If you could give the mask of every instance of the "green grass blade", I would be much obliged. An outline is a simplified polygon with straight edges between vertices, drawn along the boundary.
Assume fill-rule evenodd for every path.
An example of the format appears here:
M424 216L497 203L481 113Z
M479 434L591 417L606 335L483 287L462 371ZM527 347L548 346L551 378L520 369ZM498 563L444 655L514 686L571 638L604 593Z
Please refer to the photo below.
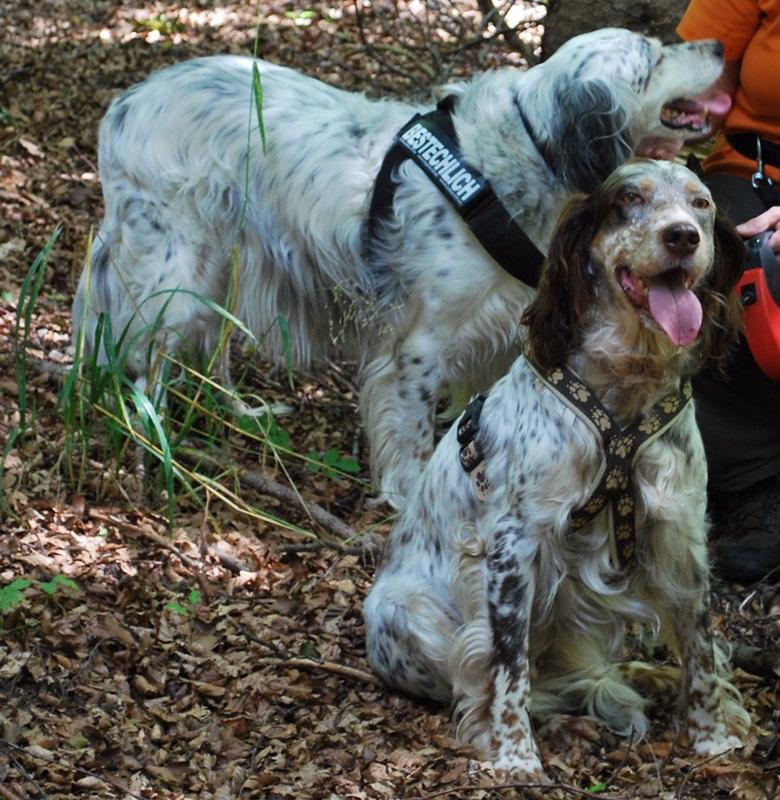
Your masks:
M182 294L190 296L202 303L210 310L239 330L252 341L256 341L256 338L250 329L237 317L214 300L191 290L178 288L176 289L168 289L153 293L145 297L141 304L162 295L171 295ZM162 317L162 312L158 317L158 324ZM129 349L126 345L122 344L122 349ZM151 326L153 330L155 326Z
M287 317L280 314L277 318L282 346L286 364L289 383L291 388L294 388L293 377L293 361L291 336Z
M19 425L22 431L26 430L28 406L27 385L27 357L26 353L33 311L39 296L51 252L63 229L58 225L49 237L43 248L38 253L25 277L19 294L14 331L15 356L14 360L18 394Z
M155 432L161 453L161 460L167 493L167 512L169 528L173 529L175 509L174 478L175 471L172 452L168 438L163 426L161 417L148 397L135 386L128 381L133 401L144 429L149 433Z
M5 470L8 457L20 433L20 429L18 425L13 427L9 430L8 437L4 446L0 463L0 511L5 515L12 516L12 510L5 494Z
M261 138L263 155L267 153L266 139L266 133L263 120L263 91L260 73L256 61L253 62L252 79L252 89L260 136Z

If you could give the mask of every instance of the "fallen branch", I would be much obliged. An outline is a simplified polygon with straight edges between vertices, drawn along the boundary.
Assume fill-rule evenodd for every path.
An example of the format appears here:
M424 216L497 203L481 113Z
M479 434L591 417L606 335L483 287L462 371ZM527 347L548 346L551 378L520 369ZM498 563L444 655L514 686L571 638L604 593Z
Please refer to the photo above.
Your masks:
M223 567L236 574L243 572L253 572L252 568L242 562L224 550L224 546L222 542L218 541L208 546L208 550L219 560Z
M276 481L258 472L242 469L221 459L190 447L182 447L177 450L177 455L191 464L205 464L216 470L233 472L241 485L284 502L300 506L310 519L336 535L343 540L354 540L359 538L358 532L342 520L311 501L305 500L295 490Z
M780 652L775 648L766 650L748 645L740 644L732 647L731 660L733 665L751 674L767 678L776 678L780 673Z
M159 546L172 552L186 566L194 571L198 571L199 567L198 563L183 553L167 538L151 530L103 513L91 507L88 511L89 518L100 522L118 527L133 536L147 538Z
M280 666L295 667L307 669L316 669L334 673L374 685L379 684L379 680L372 674L361 670L329 661L318 661L313 659L293 657L289 658L281 658L263 657L253 663L263 666Z
M365 555L365 547L357 545L351 546L345 545L340 542L332 541L319 540L314 542L297 543L279 546L278 552L286 553L315 552L324 549L332 549L339 553L346 555Z
M597 797L601 800L629 800L625 795L601 794L596 795L591 791L584 790L577 787L562 783L532 783L514 782L516 783L493 784L466 786L458 786L421 796L419 800L431 800L453 794L477 792L502 791L523 789L528 790L542 790L546 798L552 790L559 790L577 797L583 797L592 798Z

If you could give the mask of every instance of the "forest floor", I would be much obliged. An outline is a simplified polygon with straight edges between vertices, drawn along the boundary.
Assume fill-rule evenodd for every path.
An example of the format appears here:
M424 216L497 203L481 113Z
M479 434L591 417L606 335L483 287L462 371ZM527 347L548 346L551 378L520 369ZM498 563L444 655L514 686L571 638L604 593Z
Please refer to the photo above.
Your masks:
M446 709L395 693L374 680L366 663L361 605L371 581L377 547L349 537L348 527L379 543L391 526L386 509L372 505L364 440L358 423L352 365L335 363L314 375L284 376L257 364L248 378L264 399L288 410L278 421L296 453L331 452L360 470L355 480L335 479L295 459L283 467L248 448L242 436L227 433L222 455L245 468L294 485L303 500L331 513L343 526L314 523L296 502L240 490L254 505L311 532L307 534L220 501L177 494L172 527L166 517L165 493L137 478L129 452L120 465L103 460L101 442L87 443L88 457L74 461L58 399L69 358L70 306L91 228L100 220L102 205L96 162L96 129L110 99L155 69L193 56L221 52L252 53L258 29L260 55L346 88L379 95L427 93L432 83L494 65L522 63L501 41L467 44L417 24L422 2L366 3L361 27L354 3L192 2L188 7L146 0L1 0L3 27L0 43L0 444L3 448L0 544L0 797L4 800L99 798L457 798L527 797L522 787L504 788L453 740ZM651 712L653 730L641 742L619 737L587 718L564 718L537 731L553 784L544 797L775 799L778 795L778 664L755 655L777 653L780 619L768 588L715 585L713 623L718 635L753 654L735 677L756 725L745 752L716 760L695 757L675 731L672 701L661 698ZM26 362L18 361L15 340L24 277L56 226L61 227L26 333ZM478 17L469 2L461 2L465 30L474 32Z

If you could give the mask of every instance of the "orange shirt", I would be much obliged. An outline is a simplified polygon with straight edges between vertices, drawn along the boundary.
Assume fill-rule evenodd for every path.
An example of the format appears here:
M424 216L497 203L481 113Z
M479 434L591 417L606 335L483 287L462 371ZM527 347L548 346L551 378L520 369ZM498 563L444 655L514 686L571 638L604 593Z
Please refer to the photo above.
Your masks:
M780 144L780 0L692 0L678 26L677 32L685 40L716 38L724 44L726 60L741 60L738 87L732 108L725 121L723 132L751 131ZM755 161L745 158L730 147L721 132L717 138L712 153L704 162L705 171L724 172L749 177L755 170ZM766 165L765 173L775 181L780 181L780 168Z

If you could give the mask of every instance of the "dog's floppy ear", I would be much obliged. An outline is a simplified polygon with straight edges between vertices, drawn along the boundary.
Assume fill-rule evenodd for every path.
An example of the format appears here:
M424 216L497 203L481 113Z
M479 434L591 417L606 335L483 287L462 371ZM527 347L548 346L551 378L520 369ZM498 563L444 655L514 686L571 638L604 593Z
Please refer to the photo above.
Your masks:
M631 156L633 147L625 104L610 85L600 80L571 81L570 75L567 81L561 80L554 95L554 118L550 141L559 145L553 145L554 155L553 168L567 187L580 192L590 192Z
M704 288L700 295L705 323L701 335L701 353L703 362L713 367L722 377L726 377L725 366L742 326L742 304L735 287L743 272L746 256L744 241L739 237L731 223L719 214L715 222L715 256L713 265L708 274Z
M572 198L564 209L552 237L549 253L541 274L538 294L526 310L522 322L528 326L527 349L529 359L541 369L548 370L565 361L568 355L579 342L579 322L591 303L595 284L589 259L590 247L594 232L594 198L584 195L579 195Z

